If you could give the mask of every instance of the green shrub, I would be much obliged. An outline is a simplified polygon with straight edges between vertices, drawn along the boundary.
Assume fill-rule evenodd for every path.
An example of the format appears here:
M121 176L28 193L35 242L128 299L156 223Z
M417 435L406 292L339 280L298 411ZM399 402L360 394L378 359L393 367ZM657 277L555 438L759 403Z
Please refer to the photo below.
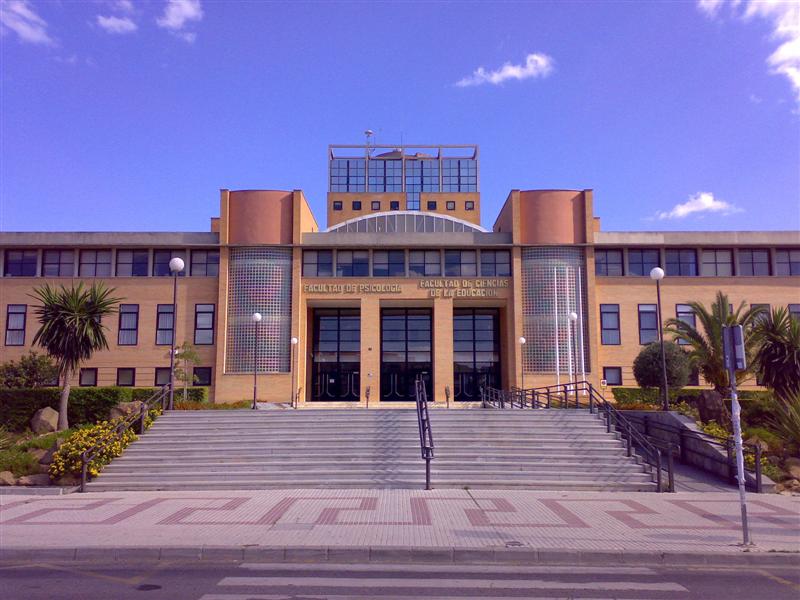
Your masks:
M620 408L626 408L630 405L648 405L654 407L660 407L661 403L659 388L612 387L611 390L614 398ZM670 403L676 403L685 402L692 404L694 400L702 390L689 390L685 389L679 390L670 390Z
M0 451L0 471L10 471L17 477L38 473L39 469L37 461L32 455L17 447L13 447L6 450Z
M189 401L185 402L176 398L175 403L175 410L223 410L244 409L251 408L252 404L252 401L244 400L233 403L218 403Z
M664 367L669 388L680 389L686 385L690 376L691 368L687 352L674 342L664 342L664 366L662 364L661 344L657 341L644 347L635 358L633 365L633 373L638 385L644 388L654 387L659 389L663 388Z
M745 441L751 438L755 437L766 444L770 453L780 456L784 455L785 447L785 443L778 434L762 427L747 427L743 432L743 438Z

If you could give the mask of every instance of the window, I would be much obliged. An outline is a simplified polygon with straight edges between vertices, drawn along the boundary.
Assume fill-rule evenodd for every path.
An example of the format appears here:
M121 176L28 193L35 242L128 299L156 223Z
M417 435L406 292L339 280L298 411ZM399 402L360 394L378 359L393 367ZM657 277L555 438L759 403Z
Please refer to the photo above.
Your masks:
M398 201L390 201L390 210L399 210L400 208L400 202Z
M450 276L477 277L477 272L476 251L472 250L445 250L445 276Z
M603 378L608 386L617 385L622 385L622 371L621 367L603 367Z
M356 200L352 201L352 210L356 211L360 211L362 208L362 202L359 200Z
M456 206L456 205L455 201L447 201L446 204L446 209L450 211L451 211L455 210Z
M120 277L127 276L147 276L148 272L148 268L149 250L118 250L116 254L116 275Z
M407 210L420 210L420 192L436 192L440 191L439 184L439 165L438 160L432 159L413 159L411 160L406 160L405 185L407 204L406 202Z
M684 304L676 304L676 318L692 327L696 327L696 316L691 307L691 306ZM678 342L679 345L688 345L686 341L679 339Z
M738 251L738 274L742 276L769 276L771 271L770 264L769 251L765 249L763 250L755 250L743 249Z
M595 250L595 271L596 275L609 276L623 276L623 254L621 250L610 250Z
M436 250L413 250L409 252L409 276L441 276L440 251Z
M714 249L712 250L703 250L701 254L701 276L733 276L733 267L732 250L726 249Z
M666 275L673 276L697 276L697 259L695 250L685 249L668 249L666 252Z
M43 253L43 261L42 274L46 277L69 277L74 276L74 252L71 250L45 250Z
M475 205L474 201L465 201L465 210L470 211L474 210L475 206Z
M398 192L402 191L402 160L373 159L368 162L368 192Z
M206 277L219 275L219 250L192 250L192 275L197 275Z
M600 304L601 335L601 343L604 345L620 345L620 329L619 308L619 304Z
M365 161L362 157L361 159L333 159L330 163L330 192L365 192Z
M437 208L437 202L435 201L427 201L427 209L430 210L436 210Z
M800 275L800 249L780 249L776 251L776 275L781 276L791 276Z
M788 306L788 310L789 314L800 321L800 304L789 304Z
M333 210L336 211L340 211L343 209L343 205L342 201L334 201L333 204Z
M170 259L177 257L183 259L185 264L186 258L186 252L179 250L154 250L153 257L153 276L168 276L172 275L169 266ZM178 273L179 276L185 276L186 272L186 268Z
M4 276L9 277L32 277L36 276L37 266L37 255L39 253L35 250L6 250L5 257Z
M110 277L112 272L111 265L111 250L83 250L80 252L79 269L79 275L90 277Z
M211 386L211 379L212 367L193 367L193 386Z
M762 312L759 315L755 320L757 321L769 319L770 311L770 304L766 304L762 303L760 304L756 303L750 305L751 309L761 309Z
M171 304L158 304L157 309L156 334L156 345L168 345L172 344L172 339L174 320L174 306Z
M442 191L447 192L477 192L477 161L473 159L444 159L442 162Z
M117 371L116 385L126 387L135 386L135 368L118 368Z
M379 211L381 207L380 205L380 201L372 201L371 204L371 210L375 211Z
M195 320L194 345L209 345L213 344L214 340L215 304L195 304Z
M377 250L373 252L373 276L380 277L401 277L405 276L405 252L402 250Z
M9 304L7 307L5 342L5 346L25 346L25 341L26 313L27 305L23 304Z
M646 345L658 340L657 307L655 304L638 304L639 324L639 344Z
M508 250L481 250L481 276L488 277L495 277L493 276L506 277L511 276L510 261L510 254Z
M341 277L364 277L369 275L369 255L368 251L347 251L339 250L336 256L336 276Z
M170 367L157 367L155 371L154 385L159 387L167 385L170 383Z
M81 368L79 374L79 385L83 387L92 387L97 386L97 368Z
M333 273L333 254L331 250L321 250L315 251L306 249L303 253L303 276L308 277L331 277Z
M139 304L121 304L119 308L119 318L118 341L118 345L137 345L138 341L138 328L139 308Z
M628 249L628 274L635 276L648 276L653 268L660 266L660 251L657 249Z

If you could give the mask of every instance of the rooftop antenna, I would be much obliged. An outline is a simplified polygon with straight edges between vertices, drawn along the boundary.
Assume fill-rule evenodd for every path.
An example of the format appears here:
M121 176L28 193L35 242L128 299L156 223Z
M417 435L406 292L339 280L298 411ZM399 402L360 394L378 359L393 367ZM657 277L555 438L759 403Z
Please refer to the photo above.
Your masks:
M364 134L366 138L366 153L368 157L371 153L372 149L371 150L370 144L374 135L374 131L370 129L365 129Z

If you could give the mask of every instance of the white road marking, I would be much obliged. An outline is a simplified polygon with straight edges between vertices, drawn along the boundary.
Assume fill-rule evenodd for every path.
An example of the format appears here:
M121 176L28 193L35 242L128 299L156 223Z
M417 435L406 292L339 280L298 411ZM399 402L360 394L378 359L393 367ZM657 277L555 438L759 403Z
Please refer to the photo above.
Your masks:
M483 575L490 573L503 574L542 574L601 575L654 575L655 573L651 568L641 567L601 567L579 566L523 566L487 565L477 564L473 565L431 564L424 565L418 564L384 564L376 563L362 564L352 563L337 564L257 563L241 563L240 568L256 571L314 571L325 572L332 571L337 573L355 571L367 572L371 571L392 573L397 572L407 573L412 572L426 573L435 572L460 573L477 573Z

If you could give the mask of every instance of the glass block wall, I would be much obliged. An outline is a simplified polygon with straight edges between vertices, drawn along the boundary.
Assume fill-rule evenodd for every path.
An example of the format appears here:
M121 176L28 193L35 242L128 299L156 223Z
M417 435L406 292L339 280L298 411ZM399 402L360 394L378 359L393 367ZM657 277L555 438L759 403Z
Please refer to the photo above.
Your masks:
M239 248L230 250L227 337L225 373L253 373L254 357L258 356L257 371L262 372L290 372L292 250L288 248ZM251 318L255 311L262 315L258 335L259 347L256 353L256 327Z
M573 367L580 374L583 359L583 371L590 372L588 326L588 309L584 250L580 248L558 247L522 248L522 284L523 334L526 339L522 354L525 371L554 373L556 369L556 354L562 377L568 373L570 357L570 345L569 314L574 311L580 318L572 327ZM581 341L583 346L583 356L581 359Z

